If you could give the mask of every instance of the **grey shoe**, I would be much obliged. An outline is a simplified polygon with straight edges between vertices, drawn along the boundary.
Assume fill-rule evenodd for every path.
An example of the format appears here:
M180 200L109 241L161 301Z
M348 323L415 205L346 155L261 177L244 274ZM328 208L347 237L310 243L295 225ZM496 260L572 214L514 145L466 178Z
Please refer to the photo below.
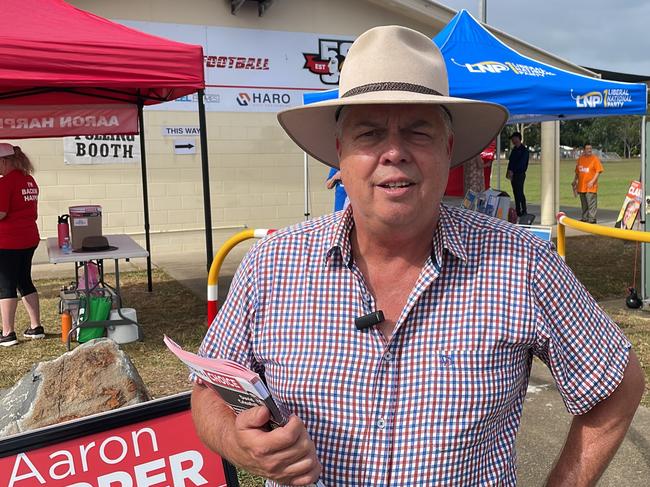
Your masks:
M44 329L43 327L39 325L38 327L34 328L29 327L31 328L26 329L23 335L25 338L36 339L41 339L45 337Z
M11 332L6 335L4 335L0 334L0 346L9 347L18 344L18 340L17 340L15 332Z

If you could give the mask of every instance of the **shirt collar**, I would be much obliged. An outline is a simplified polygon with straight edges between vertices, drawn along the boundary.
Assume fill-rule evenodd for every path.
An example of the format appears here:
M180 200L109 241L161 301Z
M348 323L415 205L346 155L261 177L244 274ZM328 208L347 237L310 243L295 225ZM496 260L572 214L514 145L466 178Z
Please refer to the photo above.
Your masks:
M433 234L432 255L438 263L442 262L444 249L462 261L467 261L468 257L465 244L462 239L456 222L453 217L452 213L446 205L441 203L438 224Z
M442 262L444 249L461 260L466 261L468 257L465 245L460 236L458 228L448 207L441 204L438 224L433 234L432 241L432 256L435 262ZM328 242L324 262L326 266L333 263L335 258L339 257L344 265L350 267L352 260L352 256L350 236L354 223L351 205L340 213L340 217L326 230L328 234L324 241Z
M340 216L336 219L334 224L327 227L327 235L325 240L327 243L325 259L325 265L332 264L337 257L341 259L342 263L349 268L352 262L352 257L350 236L354 223L352 215L352 208L349 204L343 211L339 212Z

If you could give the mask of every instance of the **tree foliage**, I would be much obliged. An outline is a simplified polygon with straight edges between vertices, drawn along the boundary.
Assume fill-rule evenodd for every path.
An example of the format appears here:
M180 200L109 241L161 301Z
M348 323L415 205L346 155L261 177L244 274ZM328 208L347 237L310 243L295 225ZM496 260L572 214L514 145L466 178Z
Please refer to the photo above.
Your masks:
M605 152L615 152L624 158L636 157L640 154L641 134L641 116L615 116L561 121L560 129L560 144L578 148L589 142L595 149L599 149ZM538 122L530 124L512 124L505 127L501 134L501 147L505 149L510 148L510 135L517 130L523 134L523 143L530 148L539 148L541 144L541 126Z
M561 122L560 134L561 144L577 147L589 142L595 148L608 152L617 152L621 157L628 158L640 155L641 133L641 116L616 116L614 117L602 117L590 119L565 121Z

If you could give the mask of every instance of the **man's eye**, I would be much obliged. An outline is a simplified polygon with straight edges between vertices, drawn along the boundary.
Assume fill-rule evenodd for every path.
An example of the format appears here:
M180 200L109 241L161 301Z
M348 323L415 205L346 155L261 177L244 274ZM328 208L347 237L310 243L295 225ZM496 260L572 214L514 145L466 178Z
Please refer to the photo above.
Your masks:
M362 132L360 135L360 137L364 138L365 137L373 137L377 135L377 130L367 130L369 131Z

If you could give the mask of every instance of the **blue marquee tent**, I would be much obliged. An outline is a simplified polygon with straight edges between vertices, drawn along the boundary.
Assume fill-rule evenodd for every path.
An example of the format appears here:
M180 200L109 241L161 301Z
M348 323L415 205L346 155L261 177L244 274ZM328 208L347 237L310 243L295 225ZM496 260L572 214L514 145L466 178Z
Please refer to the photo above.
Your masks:
M510 122L533 122L618 115L645 114L647 107L647 86L642 83L629 83L606 81L569 72L537 61L520 54L499 40L465 10L461 10L433 40L441 50L447 66L451 96L494 102L506 106L510 113ZM303 96L305 104L338 97L337 89L323 92L308 93Z
M608 81L569 72L522 55L502 42L465 10L461 10L433 40L442 52L447 68L451 96L494 102L505 106L510 112L509 123L577 119L604 116L645 114L647 109L647 86L642 83L629 83ZM302 95L304 105L338 97L338 90L319 91Z
M647 86L642 83L627 83L606 81L569 72L543 63L522 55L509 47L497 38L465 10L461 10L433 40L441 50L447 65L451 96L471 98L498 103L507 107L511 115L510 122L526 122L618 115L645 114L647 107Z

